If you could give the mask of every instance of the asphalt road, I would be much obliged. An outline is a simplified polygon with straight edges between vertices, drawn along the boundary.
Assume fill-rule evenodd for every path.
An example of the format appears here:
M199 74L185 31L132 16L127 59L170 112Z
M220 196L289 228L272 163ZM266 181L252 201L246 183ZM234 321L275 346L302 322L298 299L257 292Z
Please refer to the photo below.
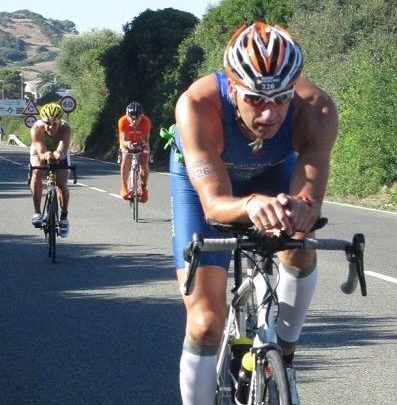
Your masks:
M141 207L142 220L137 224L132 221L129 205L118 197L119 186L118 165L75 156L74 161L78 167L78 185L70 185L71 193L70 215L71 233L67 240L58 239L58 261L54 265L49 261L43 235L31 226L32 202L26 182L28 150L0 144L0 404L88 404L180 404L178 382L179 357L183 336L185 315L175 279L170 242L168 173L152 173L149 182L149 202ZM329 218L329 225L318 233L318 237L338 237L350 239L355 232L364 232L367 241L366 258L368 297L364 298L357 292L347 297L338 287L345 277L346 267L343 253L321 252L319 257L320 279L296 357L299 389L302 405L333 404L393 404L397 403L396 340L396 270L397 214L326 203L323 214Z

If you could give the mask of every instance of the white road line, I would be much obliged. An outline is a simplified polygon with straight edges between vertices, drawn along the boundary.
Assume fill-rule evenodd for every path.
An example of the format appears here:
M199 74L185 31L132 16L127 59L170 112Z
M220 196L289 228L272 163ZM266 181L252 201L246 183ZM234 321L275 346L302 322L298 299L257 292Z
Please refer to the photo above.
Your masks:
M90 189L100 192L104 193L108 193L107 191L99 188L93 187L89 187Z
M374 208L365 207L359 206L354 205L345 203L335 202L327 200L325 200L323 201L329 204L345 206L353 208L356 208L366 210L373 211L381 213L385 213L390 214L397 215L397 212L382 210Z
M83 160L87 160L94 161L106 164L111 165L119 166L119 164L114 162L104 161L99 159L87 157L85 156L81 156L74 154L72 154L73 159L76 158Z
M345 206L353 208L366 210L395 215L397 215L397 212L365 207L345 203L335 202L327 200L324 200L324 202L329 204ZM84 156L80 156L72 153L73 158L84 159L98 162L111 165L119 166L119 164L88 157ZM20 166L25 167L25 165L6 158L0 156L0 160L1 159L8 161L12 163ZM168 172L156 172L156 174L164 175L168 176L171 174ZM76 183L83 186L88 187L90 186L81 183ZM119 197L115 194L107 193L112 196ZM99 188L98 191L102 191Z
M16 165L17 165L28 168L27 164L22 164L18 162L14 161L10 159L5 158L0 156L0 159L7 161Z
M108 193L108 195L119 199L122 199L120 195L114 194L112 193Z
M96 191L107 194L110 196L118 198L121 198L121 196L116 194L110 193L107 191L96 187L90 186L86 184L78 182L74 185L76 185L88 188L94 191ZM72 179L68 179L69 183L73 184L73 180Z
M78 155L72 154L73 159L76 158L83 160L87 160L94 161L110 165L118 166L119 168L120 164L113 162L105 161L98 159L88 157L84 156L80 156ZM170 173L168 172L153 171L154 173L167 176L170 176Z
M376 278L382 279L382 280L397 284L397 279L392 277L381 274L375 272L369 271L365 271L365 274Z
M80 182L76 182L75 186L76 185L84 187L89 187L88 185ZM73 183L73 180L71 179L68 180L69 183Z

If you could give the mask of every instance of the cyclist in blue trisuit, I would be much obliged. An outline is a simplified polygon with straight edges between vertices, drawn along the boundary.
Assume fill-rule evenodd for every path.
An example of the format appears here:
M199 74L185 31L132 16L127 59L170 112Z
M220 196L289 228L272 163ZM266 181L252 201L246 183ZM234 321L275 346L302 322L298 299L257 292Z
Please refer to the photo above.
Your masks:
M175 147L170 159L173 248L178 279L182 284L184 277L183 247L190 241L193 232L199 232L208 237L223 237L208 225L206 221L254 223L259 230L265 232L275 228L282 229L299 238L306 236L319 216L328 178L330 154L337 135L337 112L331 98L302 75L303 58L301 49L290 33L279 27L258 22L238 29L229 42L224 52L224 70L204 77L193 83L177 101ZM187 313L186 333L180 363L180 385L183 404L208 405L212 403L216 388L216 356L226 317L226 283L230 254L222 252L202 253L192 295L183 297ZM279 310L277 333L289 379L294 403L300 403L295 386L295 373L292 364L295 349L315 288L318 270L314 251L287 251L279 254L280 264L280 278L278 288ZM174 158L174 153L183 153L184 162Z

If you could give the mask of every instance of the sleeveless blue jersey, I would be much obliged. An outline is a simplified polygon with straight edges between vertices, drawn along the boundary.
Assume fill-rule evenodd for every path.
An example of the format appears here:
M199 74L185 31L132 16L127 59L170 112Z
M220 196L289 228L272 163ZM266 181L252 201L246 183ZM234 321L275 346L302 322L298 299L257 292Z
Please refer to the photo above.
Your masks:
M224 138L224 147L221 157L228 171L232 183L244 181L248 181L266 172L272 167L288 160L294 160L295 154L291 146L293 107L293 103L290 104L286 118L277 133L271 139L264 141L262 148L254 153L249 145L249 141L241 132L236 121L234 111L234 107L228 95L227 86L227 75L223 72L216 72L215 75L221 101L223 130ZM179 149L183 151L178 130L175 134L176 143Z
M257 193L274 196L282 192L288 193L292 172L296 162L296 156L291 146L293 107L291 103L283 124L274 137L264 142L263 147L257 152L253 152L246 137L240 131L235 119L234 108L227 92L227 79L225 73L217 72L215 75L221 101L224 142L224 149L220 157L225 162L231 181L233 196L245 196L253 193ZM206 221L199 198L188 177L185 165L175 158L175 149L170 156L170 181L172 216L172 235L175 265L177 269L184 268L183 249L190 240L193 233L198 231L205 237L224 237L225 235L211 227ZM231 253L227 252L203 252L200 259L201 265L213 265L228 269ZM183 154L183 146L177 129L174 136L177 147Z

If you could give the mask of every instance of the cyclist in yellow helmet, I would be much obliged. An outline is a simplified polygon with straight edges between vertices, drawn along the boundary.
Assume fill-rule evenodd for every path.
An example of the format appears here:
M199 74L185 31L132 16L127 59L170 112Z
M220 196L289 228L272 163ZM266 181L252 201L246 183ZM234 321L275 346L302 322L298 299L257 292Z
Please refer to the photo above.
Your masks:
M70 126L62 118L63 112L59 104L55 103L50 103L43 106L40 110L40 119L35 122L30 131L31 141L30 160L31 166L39 166L47 163L57 163L70 165L70 148L72 133ZM57 178L58 196L61 210L60 221L60 237L67 237L69 233L68 211L69 195L69 191L67 186L68 176L68 170L57 170ZM43 225L43 220L41 210L42 182L42 173L38 170L33 170L30 186L33 198L34 209L35 211L32 220L33 227L39 228Z

